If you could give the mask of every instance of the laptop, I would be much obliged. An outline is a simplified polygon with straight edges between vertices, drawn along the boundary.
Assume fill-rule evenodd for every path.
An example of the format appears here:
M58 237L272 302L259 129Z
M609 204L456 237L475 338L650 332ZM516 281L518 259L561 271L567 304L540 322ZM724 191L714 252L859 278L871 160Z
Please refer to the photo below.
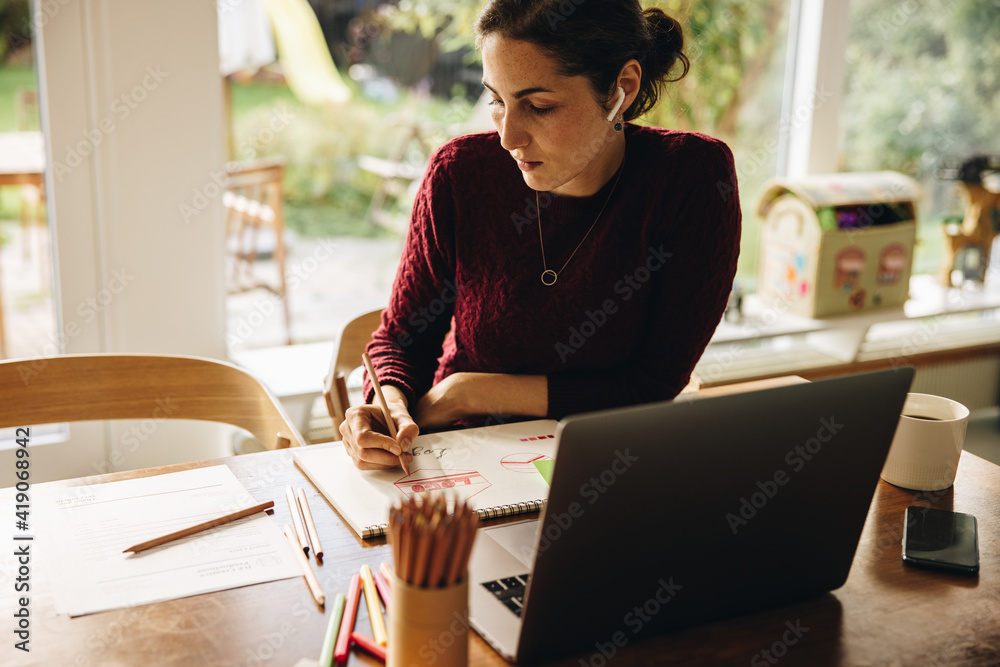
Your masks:
M844 584L914 371L902 368L738 394L669 402L570 416L560 422L556 432L558 443L547 506L541 519L480 529L470 561L470 625L506 659L519 662L608 649L642 637L820 595Z

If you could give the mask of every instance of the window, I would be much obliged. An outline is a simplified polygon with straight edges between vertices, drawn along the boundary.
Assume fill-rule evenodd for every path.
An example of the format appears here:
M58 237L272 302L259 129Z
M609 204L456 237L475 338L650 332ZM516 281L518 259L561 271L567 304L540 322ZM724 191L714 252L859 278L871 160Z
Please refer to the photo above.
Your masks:
M964 216L965 206L955 168L976 155L1000 156L1000 11L993 0L929 0L925 2L887 3L880 0L852 0L850 7L850 30L846 58L846 88L841 113L842 140L840 167L846 171L892 170L906 173L922 183L926 197L918 204L918 238L913 273L938 273L946 256L944 227L950 221Z

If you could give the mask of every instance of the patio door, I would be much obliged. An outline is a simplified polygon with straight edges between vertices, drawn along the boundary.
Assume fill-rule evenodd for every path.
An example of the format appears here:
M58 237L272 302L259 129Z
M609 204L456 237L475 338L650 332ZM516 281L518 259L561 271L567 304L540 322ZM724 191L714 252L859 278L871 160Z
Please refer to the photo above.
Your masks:
M37 65L41 130L45 137L47 227L51 233L53 324L25 353L34 356L102 352L187 354L225 359L225 299L222 265L222 199L209 199L196 219L185 219L180 212L225 163L221 79L219 75L216 5L198 0L179 0L169 3L137 3L126 0L83 0L71 3L35 3L31 27ZM185 437L168 424L160 424L136 442L134 424L73 423L60 442L38 445L32 454L33 481L207 458L228 453L207 439ZM0 475L14 469L12 450L0 451ZM12 483L1 475L0 487Z

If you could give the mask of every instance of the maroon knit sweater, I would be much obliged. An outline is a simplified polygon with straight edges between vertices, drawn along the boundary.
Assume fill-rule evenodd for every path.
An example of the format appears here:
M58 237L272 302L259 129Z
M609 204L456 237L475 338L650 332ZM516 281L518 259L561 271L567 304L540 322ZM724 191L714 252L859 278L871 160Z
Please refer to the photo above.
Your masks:
M733 159L727 145L705 135L626 125L626 158L620 181L595 227L552 286L543 285L536 198L495 132L458 137L433 155L414 205L408 236L389 303L368 350L382 383L401 387L411 405L435 383L457 371L547 375L549 417L673 398L681 391L720 320L732 285L739 252L741 217ZM614 177L592 197L574 198L540 193L542 235L548 267L558 271L579 243L611 192ZM369 403L374 395L366 377L365 394Z

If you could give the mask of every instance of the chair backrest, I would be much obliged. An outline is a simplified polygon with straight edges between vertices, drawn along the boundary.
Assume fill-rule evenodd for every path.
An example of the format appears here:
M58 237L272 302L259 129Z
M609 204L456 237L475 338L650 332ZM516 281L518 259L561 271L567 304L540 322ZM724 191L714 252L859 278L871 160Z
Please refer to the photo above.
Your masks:
M228 293L235 294L260 289L269 291L281 300L286 326L286 343L291 344L290 314L288 305L285 260L283 201L284 158L280 155L266 158L228 163L227 168L227 181L223 202L227 212L226 223L226 276ZM277 268L277 276L271 272L260 272L255 269L255 264L260 255L273 257Z
M284 257L282 204L284 164L283 158L274 158L228 163L227 168L228 183L222 200L227 211L226 230L227 269L230 293L260 288L267 289L277 294L283 293L284 277L282 273L280 286L253 274L253 265L260 254L273 254L276 260L283 262Z
M356 368L362 365L361 357L374 332L380 326L382 309L378 309L359 316L348 322L342 330L333 355L329 371L324 381L324 396L329 414L333 421L334 439L340 440L339 428L348 407L350 406L346 382L347 376Z
M273 394L247 371L228 363L199 357L132 354L94 354L21 359L0 362L0 428L77 421L160 418L214 421L238 426L248 431L270 449L307 444Z

